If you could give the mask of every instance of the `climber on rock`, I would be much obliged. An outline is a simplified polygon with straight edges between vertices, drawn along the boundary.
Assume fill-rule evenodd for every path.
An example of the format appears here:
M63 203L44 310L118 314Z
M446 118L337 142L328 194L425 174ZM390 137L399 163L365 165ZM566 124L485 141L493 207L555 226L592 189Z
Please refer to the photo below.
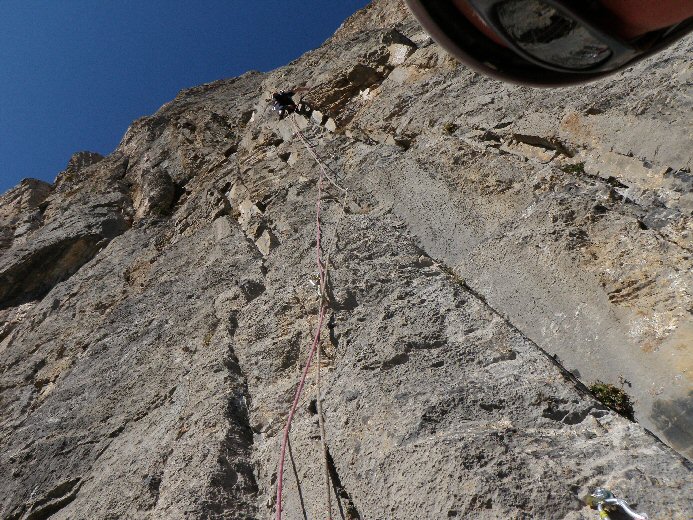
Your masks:
M301 98L298 102L295 98L296 94L310 90L304 86L296 89L286 91L282 90L276 92L272 94L272 109L278 113L281 120L287 115L295 112L300 114L306 110L306 105Z

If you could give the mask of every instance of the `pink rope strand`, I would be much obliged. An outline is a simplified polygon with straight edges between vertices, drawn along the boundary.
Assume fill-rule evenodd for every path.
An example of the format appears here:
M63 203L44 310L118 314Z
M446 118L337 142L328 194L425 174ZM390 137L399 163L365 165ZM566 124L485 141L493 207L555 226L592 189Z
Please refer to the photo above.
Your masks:
M284 430L282 442L278 473L277 496L277 520L281 520L282 504L283 479L285 456L291 424L300 399L308 371L319 342L320 336L320 330L323 324L326 312L326 305L323 304L320 310L317 328L312 346L298 386L293 401Z
M313 151L314 156L320 167L317 188L316 215L316 260L319 278L321 301L318 317L318 321L310 351L298 385L283 433L278 470L277 485L277 496L276 500L277 506L276 520L282 520L282 499L284 466L286 450L291 426L305 383L314 355L319 345L321 332L328 306L326 298L326 275L322 259L321 239L322 239L321 225L320 221L323 177L326 173L324 165ZM305 138L292 118L293 127L303 142L310 148Z

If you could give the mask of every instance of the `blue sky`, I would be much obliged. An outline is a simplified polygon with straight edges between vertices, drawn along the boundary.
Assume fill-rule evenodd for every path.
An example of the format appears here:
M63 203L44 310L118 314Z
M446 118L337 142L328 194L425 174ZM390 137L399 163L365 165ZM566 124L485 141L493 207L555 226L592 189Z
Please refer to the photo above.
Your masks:
M218 79L236 76L250 69L265 71L284 65L304 52L318 46L351 14L367 4L367 0L40 0L0 0L0 194L28 176L52 182L74 152L82 150L110 153L134 119L154 112L182 89Z

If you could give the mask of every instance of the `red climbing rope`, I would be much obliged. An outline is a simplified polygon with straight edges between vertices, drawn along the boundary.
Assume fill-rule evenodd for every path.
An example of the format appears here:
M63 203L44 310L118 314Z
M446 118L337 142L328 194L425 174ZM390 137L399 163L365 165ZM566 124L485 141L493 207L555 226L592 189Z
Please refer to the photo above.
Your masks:
M322 238L321 221L320 222L323 177L326 176L326 168L303 135L293 119L292 122L297 134L310 150L320 167L320 172L317 185L316 218L316 260L319 279L319 284L321 300L317 326L315 330L314 337L305 366L302 373L285 426L282 440L277 479L277 509L276 520L282 520L282 501L283 479L285 455L292 421L298 406L307 375L316 351L319 346L321 331L328 308L328 303L326 295L326 272L322 257L322 251L321 242Z
M327 308L326 302L321 305L318 318L318 322L313 342L298 386L293 401L284 430L282 442L278 473L277 496L277 520L281 520L282 502L283 477L285 456L291 424L298 405L312 359L318 346L320 338L320 330L323 324Z

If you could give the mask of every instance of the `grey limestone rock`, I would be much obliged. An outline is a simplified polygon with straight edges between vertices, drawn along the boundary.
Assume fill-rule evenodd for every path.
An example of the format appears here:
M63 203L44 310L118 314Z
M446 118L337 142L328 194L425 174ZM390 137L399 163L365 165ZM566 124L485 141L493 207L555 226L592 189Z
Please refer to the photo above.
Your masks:
M41 205L52 191L52 185L35 179L25 179L17 186L0 197L0 251L6 249L11 246L15 239L22 237L39 226L42 218Z
M302 136L327 166L321 202L330 309L321 334L321 388L334 518L593 519L597 515L583 500L595 487L604 485L652 518L690 519L693 510L691 381L692 291L691 266L691 38L612 78L576 88L541 91L503 84L479 76L456 63L421 30L400 0L379 0L350 18L323 46L268 74L251 73L185 90L155 114L135 121L111 155L78 154L53 185L27 180L0 198L0 517L15 520L117 518L274 519L280 437L317 320L315 214L319 169ZM317 413L317 366L312 366L293 426L284 482L284 519L326 518L323 459ZM307 84L312 116L279 121L267 108L266 92ZM597 380L623 386L635 400L635 423L597 402L587 387Z

